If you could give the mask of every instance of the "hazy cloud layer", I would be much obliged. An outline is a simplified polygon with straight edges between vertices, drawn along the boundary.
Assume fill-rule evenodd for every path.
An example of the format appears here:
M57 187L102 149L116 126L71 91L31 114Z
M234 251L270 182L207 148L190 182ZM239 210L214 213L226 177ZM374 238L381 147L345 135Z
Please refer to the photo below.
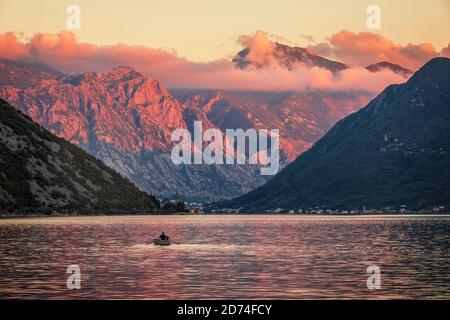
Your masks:
M403 82L404 78L389 71L371 73L361 66L375 62L385 60L416 68L431 57L439 55L431 45L424 44L418 45L398 46L390 40L378 35L367 33L355 34L344 30L331 37L329 43L320 43L309 48L318 54L337 57L338 59L355 66L336 75L324 69L318 68L307 68L301 65L290 71L270 62L266 68L238 70L231 61L225 59L204 63L198 63L179 57L175 52L141 46L133 46L122 44L103 46L79 42L73 33L63 32L56 34L39 33L24 41L19 41L20 35L12 33L0 34L0 56L12 59L31 59L46 63L60 70L68 72L103 71L118 65L132 66L148 76L158 78L168 86L225 89L280 90L306 90L310 89L333 90L366 90L374 92L380 91L389 84ZM240 36L239 43L250 48L248 59L255 61L270 61L274 44L263 31L251 36ZM450 46L443 50L443 54L449 54Z
M373 63L384 61L399 64L409 69L416 70L431 58L441 55L448 56L450 53L449 47L443 49L441 53L436 50L430 43L414 44L408 44L403 46L381 35L368 32L353 33L353 32L344 30L332 35L327 42L323 42L307 47L310 51L323 56L341 61L349 65L366 66Z

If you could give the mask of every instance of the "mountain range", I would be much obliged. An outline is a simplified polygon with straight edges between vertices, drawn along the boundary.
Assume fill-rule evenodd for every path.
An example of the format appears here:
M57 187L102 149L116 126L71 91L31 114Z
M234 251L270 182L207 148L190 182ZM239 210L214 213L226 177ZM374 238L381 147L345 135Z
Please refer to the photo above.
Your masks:
M270 50L258 59L251 59L249 56L251 50L248 46L237 53L232 60L236 67L240 69L245 69L251 66L260 69L275 63L279 66L293 71L299 64L308 68L315 67L323 68L335 73L345 70L349 68L346 64L328 59L310 52L307 48L297 47L293 47L283 44L275 43L273 50ZM389 70L408 78L414 72L397 64L385 61L381 61L367 66L366 69L372 72L377 72L385 70Z
M103 73L66 74L56 79L47 79L29 87L14 85L0 87L0 96L21 110L53 133L79 146L134 182L144 190L162 197L174 198L177 192L185 198L210 200L215 195L226 195L220 191L224 186L229 188L231 196L250 191L255 183L260 184L266 180L257 173L258 168L251 165L221 166L199 165L176 165L171 162L170 154L173 144L170 138L171 132L179 128L191 128L195 120L202 120L204 129L215 126L196 108L182 108L160 81L145 77L130 67L117 67Z
M140 190L129 181L125 179L97 159L63 139L55 136L0 98L0 213L20 214L64 212L69 214L80 213L88 214L113 213L124 213L155 212L160 211L160 203L156 198Z
M278 63L279 65L288 69L288 70L292 70L296 64L302 64L308 67L318 67L327 69L333 72L337 72L346 69L346 65L340 62L333 61L311 53L306 48L296 47L292 47L284 44L276 43L274 49L262 61L251 61L247 58L250 52L250 48L247 47L238 52L232 60L239 69L244 69L250 65L252 65L258 68L262 68L274 61Z
M175 198L177 193L185 200L208 202L236 197L250 191L266 182L269 177L261 176L257 165L173 165L170 155L174 143L170 138L172 132L180 127L192 131L194 121L202 121L204 129L217 128L223 132L227 129L280 129L281 168L307 150L339 120L361 108L373 97L373 93L357 91L341 92L318 91L288 92L190 89L167 88L157 79L147 77L131 67L119 66L103 72L63 73L41 63L30 61L14 61L0 58L0 96L56 135L77 145L135 183L142 189L163 198ZM336 72L346 69L347 65L312 54L306 48L292 47L277 43L272 57L287 69L294 68L297 63L302 63L309 67L320 67ZM373 72L388 69L408 77L409 70L386 61L366 67ZM249 49L245 47L233 60L237 68L246 68L251 63L245 59ZM265 65L256 65L260 69Z
M321 139L264 185L249 193L236 199L220 203L217 207L238 208L243 212L307 210L311 208L332 209L372 208L391 207L428 208L435 206L450 206L450 58L434 58L427 63L404 84L389 86L365 107L341 120Z
M174 198L177 192L184 200L201 201L213 201L232 198L244 194L267 181L267 177L261 176L257 167L252 165L173 165L170 156L173 143L170 139L171 132L178 127L192 130L194 120L202 120L204 128L232 129L237 128L282 128L280 142L282 166L293 160L327 132L336 121L357 110L374 96L370 92L271 92L200 90L194 89L167 89L159 80L146 77L131 67L116 67L101 73L88 72L79 74L64 74L38 63L0 59L1 81L0 96L56 135L74 143L138 185L142 189L163 198Z

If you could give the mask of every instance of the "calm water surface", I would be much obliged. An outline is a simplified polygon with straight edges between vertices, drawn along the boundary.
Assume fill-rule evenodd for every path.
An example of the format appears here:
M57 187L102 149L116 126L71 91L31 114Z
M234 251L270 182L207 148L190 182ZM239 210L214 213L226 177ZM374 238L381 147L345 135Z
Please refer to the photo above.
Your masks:
M0 220L0 298L88 298L169 299L263 298L267 299L366 298L384 299L399 298L450 298L450 217L403 216L349 217L275 216L165 216L87 217L6 219ZM81 290L68 290L66 284L66 268L73 264L80 265L81 273ZM381 290L368 290L366 284L367 277L366 268L374 263L381 268ZM145 244L163 230L181 244L164 247Z

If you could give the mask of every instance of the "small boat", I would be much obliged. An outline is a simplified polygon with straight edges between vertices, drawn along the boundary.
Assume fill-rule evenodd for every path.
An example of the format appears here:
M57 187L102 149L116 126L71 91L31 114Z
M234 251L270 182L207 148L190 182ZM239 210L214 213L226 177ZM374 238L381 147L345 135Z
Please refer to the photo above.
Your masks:
M153 239L154 246L155 245L166 246L171 245L171 241L170 238L165 239L155 238L157 239Z

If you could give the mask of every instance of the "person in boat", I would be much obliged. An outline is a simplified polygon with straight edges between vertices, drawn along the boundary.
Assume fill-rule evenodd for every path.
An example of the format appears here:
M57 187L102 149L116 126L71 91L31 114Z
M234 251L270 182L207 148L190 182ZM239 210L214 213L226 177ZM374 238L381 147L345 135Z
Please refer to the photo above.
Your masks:
M163 231L159 237L161 240L165 240L168 239L168 235L167 237Z

